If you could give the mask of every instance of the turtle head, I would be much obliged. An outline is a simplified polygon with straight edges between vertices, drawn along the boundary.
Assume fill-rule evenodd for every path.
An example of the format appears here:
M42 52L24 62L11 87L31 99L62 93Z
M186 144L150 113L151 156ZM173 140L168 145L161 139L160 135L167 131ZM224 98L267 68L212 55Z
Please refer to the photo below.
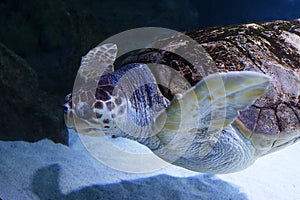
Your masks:
M79 133L90 135L99 135L99 133L105 133L112 134L116 132L117 128L115 120L117 112L122 112L123 107L120 109L114 109L117 105L114 98L112 98L112 101L103 101L97 100L91 107L85 102L79 102L75 104L72 101L72 94L66 95L66 99L69 98L64 104L64 118L67 128L72 129Z
M86 87L82 87L71 94L68 94L65 99L64 108L65 113L64 116L66 125L69 129L73 129L79 133L91 135L99 135L99 133L107 133L113 135L118 129L116 124L117 119L124 117L126 106L127 104L122 92L115 85L116 81L114 80L115 76L112 74L106 74L101 77L99 81L96 89L92 89L87 85Z
M73 129L79 133L92 135L97 134L102 131L106 132L110 132L116 129L115 122L115 118L118 111L116 108L121 104L120 98L116 98L119 93L113 94L115 81L113 74L114 69L113 64L116 58L117 50L117 46L111 42L106 44L101 44L92 49L82 58L81 63L74 86L72 94L66 96L64 107L65 107L65 123L68 128ZM122 101L123 105L125 101Z

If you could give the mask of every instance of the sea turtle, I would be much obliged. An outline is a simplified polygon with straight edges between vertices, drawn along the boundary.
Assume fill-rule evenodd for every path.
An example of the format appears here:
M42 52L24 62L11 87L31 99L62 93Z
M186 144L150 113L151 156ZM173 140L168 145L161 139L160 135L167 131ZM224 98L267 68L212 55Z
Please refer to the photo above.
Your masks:
M80 133L96 135L101 131L114 137L125 137L135 140L151 149L157 156L170 163L195 171L206 173L229 173L244 169L252 164L257 158L294 142L300 138L300 129L299 122L291 127L287 127L275 136L267 132L260 132L259 130L271 130L273 125L271 121L258 124L258 120L247 116L258 115L249 106L259 101L262 106L265 101L264 93L270 89L270 83L274 82L271 77L262 73L250 71L220 72L204 77L188 89L182 86L170 99L157 83L160 75L153 73L148 64L138 63L129 63L114 71L113 66L117 52L117 45L109 43L97 46L83 57L79 74L85 84L66 97L66 110L65 117L66 125ZM250 125L258 127L257 131L250 130Z

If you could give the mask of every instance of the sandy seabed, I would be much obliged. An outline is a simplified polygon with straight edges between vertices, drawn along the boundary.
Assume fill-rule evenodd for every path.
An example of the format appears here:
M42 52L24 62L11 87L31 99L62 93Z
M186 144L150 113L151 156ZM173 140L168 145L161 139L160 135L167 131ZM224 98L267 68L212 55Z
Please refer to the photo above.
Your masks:
M174 166L170 165L150 173L131 173L115 170L98 161L85 149L76 133L71 132L70 146L68 147L45 140L34 143L20 142L8 142L0 141L0 198L4 200L19 199L249 199L253 200L276 199L300 199L300 143L286 148L278 152L266 156L256 161L256 163L247 169L236 173L221 175L213 175L196 173ZM147 149L135 143L121 138L112 142L122 148L127 148L134 152L139 152L147 151ZM104 149L103 154L107 153Z

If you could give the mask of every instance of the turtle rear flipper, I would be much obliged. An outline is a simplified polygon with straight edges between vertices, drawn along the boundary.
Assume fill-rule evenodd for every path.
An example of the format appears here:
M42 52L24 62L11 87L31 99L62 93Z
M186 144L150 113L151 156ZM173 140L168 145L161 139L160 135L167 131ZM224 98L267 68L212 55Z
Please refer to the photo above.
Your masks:
M269 77L263 74L255 72L230 72L226 73L215 74L208 76L181 96L172 101L170 105L166 110L158 116L155 122L155 130L161 129L156 136L159 138L160 144L159 148L154 150L155 154L173 164L179 165L192 170L219 173L218 169L222 169L231 170L230 166L225 167L223 166L216 169L212 166L219 166L233 158L236 161L231 164L236 166L236 170L243 167L238 163L248 158L244 155L249 153L246 145L240 142L245 140L238 138L235 141L235 137L240 137L230 125L238 115L238 112L247 108L259 97L265 92L270 82ZM218 156L215 154L223 154Z

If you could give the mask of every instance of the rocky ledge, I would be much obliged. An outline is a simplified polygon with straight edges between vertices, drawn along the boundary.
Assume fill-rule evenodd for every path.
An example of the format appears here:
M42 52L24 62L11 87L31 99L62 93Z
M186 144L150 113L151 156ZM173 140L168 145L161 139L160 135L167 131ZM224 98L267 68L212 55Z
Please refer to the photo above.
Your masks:
M45 138L49 138L55 142L59 142L64 144L68 144L68 134L64 125L62 107L58 98L50 95L40 90L38 86L37 75L29 65L21 58L2 44L0 42L0 90L1 94L0 99L0 140L23 140L33 142Z

